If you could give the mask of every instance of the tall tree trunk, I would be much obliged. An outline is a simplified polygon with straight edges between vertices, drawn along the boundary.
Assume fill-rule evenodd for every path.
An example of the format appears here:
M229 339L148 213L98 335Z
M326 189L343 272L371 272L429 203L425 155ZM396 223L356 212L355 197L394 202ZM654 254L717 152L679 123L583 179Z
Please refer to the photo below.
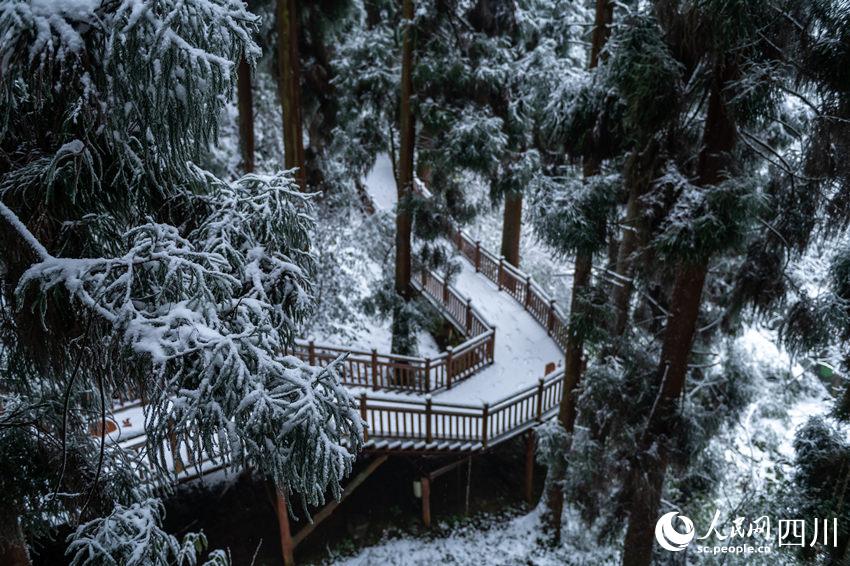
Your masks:
M696 261L678 263L658 372L659 390L638 447L638 453L632 469L630 490L631 496L630 518L624 543L623 566L648 566L652 558L654 524L657 519L666 471L677 401L684 391L687 368L701 304L703 287L708 270L709 256ZM729 153L734 148L736 140L736 127L733 119L728 113L722 95L729 69L717 69L709 98L702 148L699 156L697 184L701 186L715 185L722 180Z
M583 343L580 337L571 333L566 347L563 392L559 406L559 422L567 434L567 445L562 448L565 452L569 450L575 426L577 411L575 397L581 376L583 363ZM546 526L552 539L556 544L560 542L561 522L564 500L564 496L560 481L566 473L566 458L558 458L549 466L546 497L547 507L545 514ZM574 272L570 316L581 311L581 293L590 283L592 264L592 255L580 252L576 257Z
M612 290L612 303L614 307L615 317L611 328L613 336L623 336L630 317L630 308L634 287L633 280L635 273L635 254L638 248L643 228L641 221L642 213L640 199L647 191L658 168L659 146L657 140L652 140L643 148L633 151L625 167L625 181L628 191L625 217L614 271L618 276Z
M241 147L243 172L248 173L253 172L255 167L255 147L253 99L251 76L251 66L244 57L240 61L237 71L237 99L239 119L240 145Z
M414 155L415 129L411 98L413 94L412 76L413 64L413 31L412 23L414 12L414 0L403 0L402 17L404 24L402 54L400 124L400 146L399 150L397 188L398 202L396 214L396 245L395 290L406 301L412 296L410 287L412 267L411 219L409 207L409 200L413 189L414 175ZM394 313L393 332L393 353L408 354L409 326L400 308Z
M516 193L510 192L505 195L504 203L503 224L501 247L501 255L505 258L507 262L516 267L519 267L520 257L521 225L523 198L522 193Z
M567 444L563 448L565 454L570 449L576 416L576 395L580 382L584 362L583 340L571 332L569 338L565 355L564 384L559 405L559 422L567 433ZM556 458L547 472L546 507L544 514L544 526L547 530L550 538L557 545L560 541L564 497L561 485L566 469L566 458ZM613 0L596 0L595 19L592 35L590 59L588 65L591 70L596 67L602 55L602 50L610 34L610 26L613 16ZM572 289L570 319L581 314L581 298L589 284L592 267L592 254L580 250L577 254L576 258ZM583 174L585 178L598 174L600 166L598 162L588 159L583 165Z
M25 537L21 526L16 518L13 526L7 526L7 532L3 533L4 540L0 540L0 564L11 566L30 566L31 560Z
M300 79L301 74L298 44L298 14L296 0L277 0L278 54L279 76L279 94L282 107L285 157L285 165L286 169L297 168L296 179L302 190L306 190L306 176L304 164L304 157Z
M629 307L633 290L634 264L634 254L637 249L638 239L638 223L640 211L639 202L640 191L636 182L632 181L629 185L629 189L625 220L623 226L623 231L619 247L615 270L618 275L613 285L612 293L615 316L613 327L613 336L620 336L624 333L629 319Z

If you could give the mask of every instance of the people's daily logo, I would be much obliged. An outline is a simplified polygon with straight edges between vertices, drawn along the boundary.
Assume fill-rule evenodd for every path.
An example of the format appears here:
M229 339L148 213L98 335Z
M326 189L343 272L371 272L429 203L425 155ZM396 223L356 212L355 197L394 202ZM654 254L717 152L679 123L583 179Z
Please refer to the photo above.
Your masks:
M665 514L659 519L656 525L655 532L656 539L660 546L666 550L676 552L684 550L689 544L695 536L695 532L694 523L688 518L673 511ZM681 530L677 529L673 522L677 519L681 525Z
M769 516L761 516L750 519L739 516L727 521L721 519L720 512L716 510L710 525L702 536L698 535L693 520L675 511L664 513L658 520L655 529L655 538L660 547L671 552L679 552L689 548L691 552L709 554L767 554L771 552L775 543L779 546L822 547L832 546L837 548L838 542L837 535L838 531L837 518L827 519L781 519L773 522Z

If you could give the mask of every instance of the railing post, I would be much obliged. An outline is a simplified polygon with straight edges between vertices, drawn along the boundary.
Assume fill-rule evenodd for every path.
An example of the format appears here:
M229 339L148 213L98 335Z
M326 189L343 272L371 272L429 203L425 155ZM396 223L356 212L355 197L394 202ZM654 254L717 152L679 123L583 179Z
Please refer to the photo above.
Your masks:
M527 274L526 279L526 290L524 303L524 307L527 311L530 305L531 297L531 276Z
M466 309L466 332L468 337L471 333L472 325L472 313L471 298L467 298Z
M427 291L427 278L428 272L427 274L427 269L422 269L421 274L421 280L423 288L423 290Z
M449 287L447 279L443 279L443 295L442 299L444 305L448 305L449 297Z
M488 361L493 363L494 357L494 353L496 334L496 326L492 326L493 331L488 344Z
M371 351L371 365L372 373L373 389L376 390L380 389L380 378L378 370L377 350L373 348Z
M485 403L483 406L482 415L482 448L487 449L488 439L489 403Z
M427 356L424 361L424 384L426 393L430 393L431 389L431 381L430 377L431 365L431 359Z
M426 415L426 440L429 444L433 441L432 430L432 400L431 395L427 395L426 398L425 417Z
M362 392L360 396L360 413L361 419L365 422L363 431L364 441L368 441L368 429L366 397L366 393Z
M499 259L497 278L498 289L500 292L503 288L503 284L504 262L504 256L500 256Z
M554 327L555 311L555 306L556 300L551 298L550 302L547 325L547 333L551 336Z
M476 272L480 272L481 246L480 240L476 240L475 245L475 249L474 264Z
M453 348L450 346L446 348L446 388L450 390L452 385L453 369Z
M537 399L537 416L536 420L539 422L542 422L543 408L544 378L539 378L538 384Z
M315 347L314 338L310 336L308 344L308 361L309 365L314 366L316 365L315 360L316 362Z

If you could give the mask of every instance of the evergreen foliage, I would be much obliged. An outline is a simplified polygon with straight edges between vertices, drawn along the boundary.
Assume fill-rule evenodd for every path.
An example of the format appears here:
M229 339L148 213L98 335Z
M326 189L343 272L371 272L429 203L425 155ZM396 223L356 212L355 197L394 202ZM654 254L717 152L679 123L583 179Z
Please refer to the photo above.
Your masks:
M336 363L319 370L285 354L311 306L315 262L311 250L312 198L297 191L290 172L246 176L230 183L195 166L214 137L241 56L253 61L260 52L251 38L258 20L241 3L230 0L127 2L8 2L0 6L0 113L0 230L1 330L0 448L4 452L2 490L9 495L0 508L3 536L38 538L61 520L82 524L69 542L77 563L196 563L204 538L194 534L181 543L157 529L162 512L150 498L165 465L159 447L175 434L196 457L202 452L234 468L248 466L311 503L320 504L327 493L337 496L362 441L362 425L349 393L339 384ZM117 393L146 399L147 465L89 430L105 420ZM144 480L138 475L150 464L155 472ZM225 553L210 555L215 564L227 561Z

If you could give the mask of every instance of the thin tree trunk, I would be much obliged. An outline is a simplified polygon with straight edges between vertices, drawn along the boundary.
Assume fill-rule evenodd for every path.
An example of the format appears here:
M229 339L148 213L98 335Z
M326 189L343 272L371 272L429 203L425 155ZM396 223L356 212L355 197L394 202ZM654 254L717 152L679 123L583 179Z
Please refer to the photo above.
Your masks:
M639 190L636 182L630 182L625 220L616 263L616 273L620 276L615 279L612 292L615 316L613 331L614 336L621 336L625 331L629 318L630 311L629 307L633 290L634 264L633 255L637 249L638 239L637 226L640 212L639 203Z
M684 388L687 367L701 302L702 291L707 271L707 262L699 265L680 266L676 276L662 352L660 371L661 386L640 444L640 449L631 474L631 487L632 500L628 528L624 543L623 566L647 566L651 563L655 523L657 519L668 459L667 436L672 432L669 428L670 419L675 412L676 402Z
M410 287L412 268L411 218L408 206L414 179L414 156L415 128L411 100L413 93L412 79L413 57L413 32L412 23L414 11L413 0L403 0L402 15L405 25L403 36L401 82L400 133L397 186L398 202L396 214L396 245L395 290L406 301L412 296ZM410 328L400 308L394 313L393 330L393 352L404 354L409 353Z
M401 83L400 130L400 140L397 189L398 199L396 245L396 269L395 286L397 293L409 299L411 274L411 219L407 204L413 188L415 128L411 103L412 94L413 36L412 22L414 10L413 0L403 0L402 17L406 22L403 37Z
M633 152L625 167L625 181L628 191L626 211L618 253L614 270L618 276L612 290L612 303L614 307L615 317L611 328L613 336L622 336L630 318L630 309L634 288L633 280L635 273L636 252L638 248L643 228L641 221L641 207L640 198L646 193L658 167L659 148L656 141L652 140L643 148Z
M638 447L639 451L631 473L632 483L629 487L632 496L628 527L624 543L623 566L649 566L652 557L654 523L657 519L666 471L669 449L668 443L671 436L677 402L684 390L688 362L695 333L701 303L703 287L708 270L709 256L693 262L680 262L677 268L658 372L660 387ZM697 184L701 186L714 185L722 180L729 153L734 148L736 140L736 126L724 103L722 93L731 68L715 70L715 81L710 92L702 150L699 155Z
M506 193L504 201L503 224L501 247L501 254L507 262L516 267L519 267L520 257L521 225L523 198L522 193L512 193Z
M304 162L304 157L300 79L300 64L298 44L298 14L296 0L277 0L279 90L283 116L285 163L287 169L297 168L296 179L302 190L306 190L306 180Z
M567 433L567 444L563 448L565 453L570 450L577 411L576 406L576 396L583 368L583 342L580 337L570 333L565 355L564 384L559 409L559 422ZM550 539L557 545L560 541L564 498L561 483L565 473L566 462L565 458L556 458L547 473L547 484L546 509L544 513L544 526L548 531ZM610 34L610 26L613 16L613 2L609 0L597 0L595 8L595 20L592 34L590 60L588 65L591 70L598 65L604 45ZM571 300L570 320L581 313L581 297L590 283L590 276L592 269L592 255L583 251L578 251L576 259ZM600 164L592 160L586 160L583 166L583 173L585 178L598 174Z
M254 128L253 97L251 77L251 68L244 56L240 61L237 71L237 99L239 118L239 128L243 170L246 174L253 172L255 167L255 141Z

